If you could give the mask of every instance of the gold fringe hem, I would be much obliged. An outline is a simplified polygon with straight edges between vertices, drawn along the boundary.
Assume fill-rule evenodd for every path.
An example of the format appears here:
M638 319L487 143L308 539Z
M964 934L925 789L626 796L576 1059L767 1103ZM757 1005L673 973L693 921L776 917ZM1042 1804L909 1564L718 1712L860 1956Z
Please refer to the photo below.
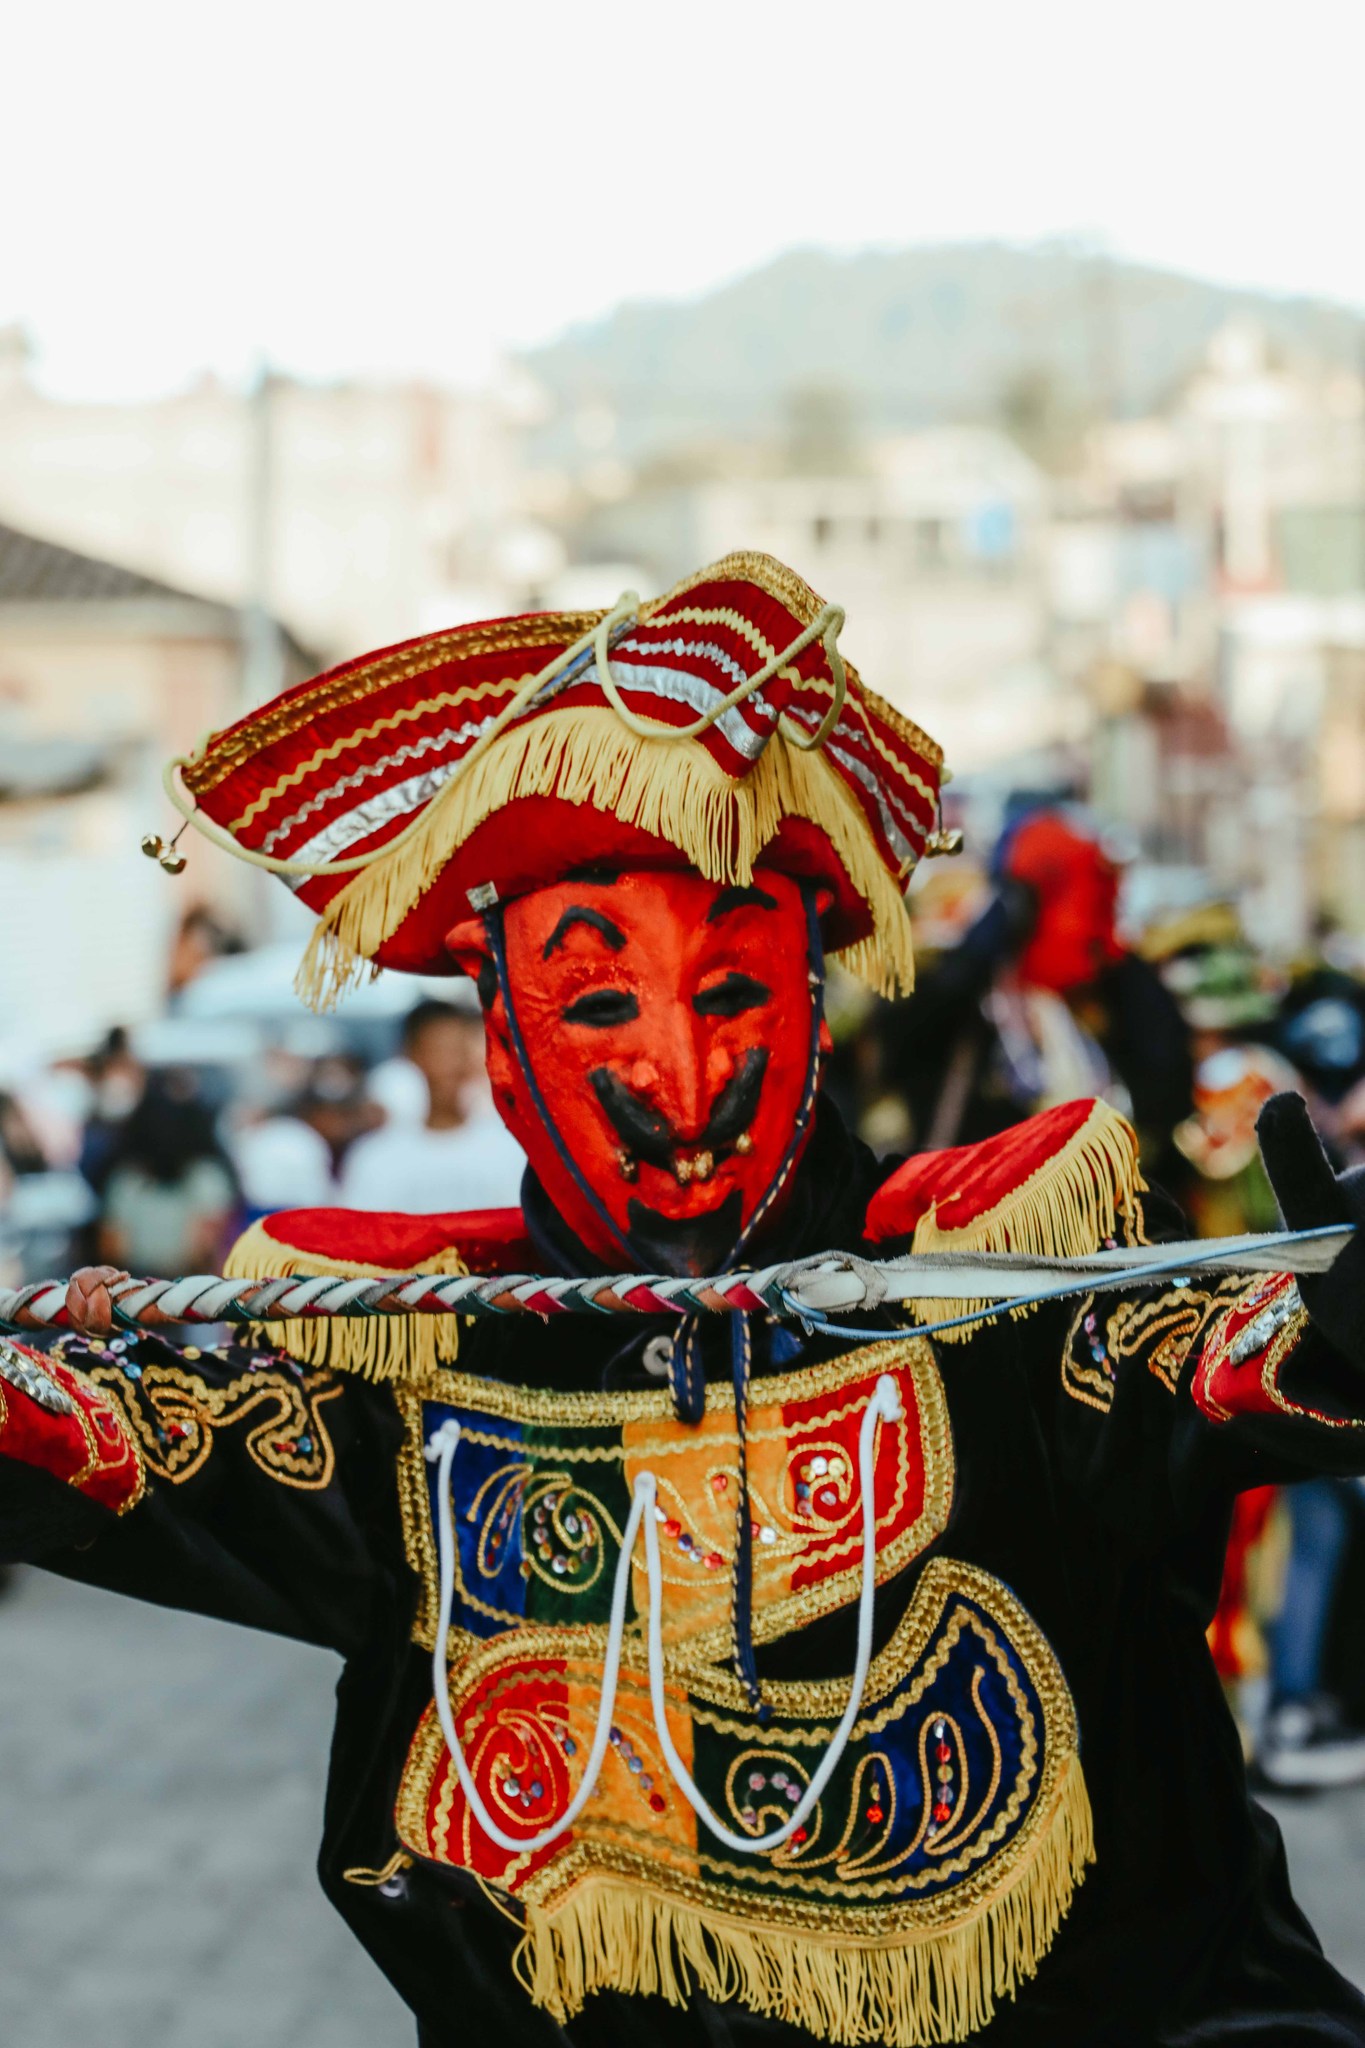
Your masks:
M818 2038L843 2044L884 2043L889 2048L930 2048L967 2039L992 2020L998 2005L1036 1973L1094 1856L1091 1811L1079 1759L1071 1759L1062 1774L1053 1809L1030 1855L1000 1891L960 1922L935 1930L863 1944L834 1926L818 1932L745 1924L724 1912L678 1903L618 1877L586 1876L554 1910L531 1907L515 1968L534 2002L562 2023L578 2012L589 1995L603 1989L655 1995L681 2006L694 1988L718 2002L737 2002L756 2012L803 2027Z
M375 1382L419 1379L458 1357L461 1318L455 1315L373 1316L304 1318L251 1325L265 1342L304 1363L357 1374ZM274 1239L259 1221L249 1226L232 1247L223 1267L225 1277L245 1279L280 1277L354 1277L398 1271L388 1267L303 1252ZM464 1274L468 1269L453 1246L421 1262L416 1270L442 1274Z
M1025 1181L978 1218L957 1229L939 1227L936 1204L919 1220L911 1248L916 1255L950 1252L1009 1252L1040 1257L1080 1257L1092 1253L1118 1231L1120 1222L1137 1227L1140 1221L1138 1197L1147 1187L1139 1168L1136 1136L1130 1124L1104 1101L1096 1101L1083 1124L1054 1155L1042 1163ZM919 1319L925 1323L978 1313L992 1306L987 1300L926 1300L918 1305ZM941 1342L967 1342L977 1333L976 1327L940 1332ZM1011 1312L1019 1317L1031 1312L1023 1308Z
M856 799L825 761L772 738L753 770L738 783L698 744L635 737L610 710L590 707L549 713L514 724L462 773L455 773L428 805L418 829L391 853L382 852L339 891L322 913L303 958L296 986L310 1007L325 1009L366 972L369 964L477 827L510 801L548 794L574 804L587 804L671 843L711 880L744 884L785 817L807 818L824 832L871 917L871 933L836 955L849 971L886 996L909 991L913 984L913 950L902 885L885 868Z

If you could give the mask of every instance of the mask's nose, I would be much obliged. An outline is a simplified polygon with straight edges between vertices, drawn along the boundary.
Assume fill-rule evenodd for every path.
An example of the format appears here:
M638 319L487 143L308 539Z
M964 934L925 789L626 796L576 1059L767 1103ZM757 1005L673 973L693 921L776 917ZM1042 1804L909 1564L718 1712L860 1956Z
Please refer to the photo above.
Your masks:
M654 1050L633 1060L623 1076L631 1090L666 1120L680 1145L699 1143L705 1132L716 1100L736 1069L734 1054L725 1046L711 1042L706 1020L697 1018L688 1005L672 1004L655 1037Z

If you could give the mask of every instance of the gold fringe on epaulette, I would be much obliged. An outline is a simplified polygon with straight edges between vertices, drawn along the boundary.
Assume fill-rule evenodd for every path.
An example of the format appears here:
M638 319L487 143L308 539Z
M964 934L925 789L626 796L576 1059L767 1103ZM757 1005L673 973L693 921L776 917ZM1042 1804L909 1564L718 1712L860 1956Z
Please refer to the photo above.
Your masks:
M419 828L391 854L381 853L341 889L321 915L301 964L296 987L312 1008L326 1009L352 984L439 876L455 850L492 814L516 798L551 794L574 804L587 804L662 838L714 881L744 884L785 817L805 817L825 832L871 918L872 932L834 957L881 994L894 995L913 987L913 949L902 885L886 870L858 804L836 772L816 753L803 753L775 734L752 770L737 782L698 744L638 738L607 708L551 711L512 726L431 800Z
M251 1325L268 1344L306 1363L354 1373L374 1381L418 1379L457 1359L462 1318L455 1315L375 1315L339 1317L312 1317ZM356 1277L400 1271L370 1262L361 1264L295 1249L271 1236L259 1221L239 1236L223 1265L226 1278L257 1279L277 1277ZM446 1275L465 1273L468 1269L453 1246L421 1261L414 1270Z
M733 1915L678 1902L623 1878L589 1875L553 1910L528 1907L526 1935L515 1960L531 1999L562 2023L580 2010L589 1994L602 1990L655 1995L681 2006L694 1988L720 2003L733 2001L837 2044L884 2043L890 2048L926 2048L966 2040L988 2024L1002 1999L1013 1998L1044 1958L1094 1855L1090 1805L1079 1761L1073 1758L1061 1776L1051 1817L1042 1827L1033 1853L1004 1887L952 1924L915 1934L892 1934L876 1944L860 1942L841 1928L842 1912L830 1910L828 1930L801 1930L740 1920Z
M1016 1188L980 1216L957 1229L940 1227L935 1204L916 1225L911 1248L915 1254L996 1252L1045 1257L1081 1257L1095 1252L1123 1226L1140 1238L1140 1196L1146 1186L1139 1167L1136 1135L1128 1121L1106 1103L1098 1099L1076 1133ZM987 1300L926 1300L918 1304L919 1319L926 1323L975 1314L991 1306ZM967 1342L977 1333L978 1325L940 1333L942 1342ZM1019 1317L1031 1311L1021 1308L1011 1312Z

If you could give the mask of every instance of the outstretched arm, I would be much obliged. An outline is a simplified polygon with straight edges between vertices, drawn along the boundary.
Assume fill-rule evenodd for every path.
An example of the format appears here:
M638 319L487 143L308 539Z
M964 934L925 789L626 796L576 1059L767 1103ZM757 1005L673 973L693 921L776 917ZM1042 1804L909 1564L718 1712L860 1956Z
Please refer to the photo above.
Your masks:
M219 1352L175 1346L150 1333L109 1334L108 1269L86 1269L73 1282L67 1305L80 1331L49 1354L6 1343L0 1351L0 1545L9 1559L24 1559L115 1590L347 1650L361 1637L378 1575L354 1505L373 1467L367 1452L388 1411L370 1388L275 1353L235 1344Z
M1365 1473L1365 1250L1357 1237L1325 1275L1297 1280L1289 1272L1178 1276L1123 1295L1103 1293L1085 1299L1073 1315L1062 1353L1056 1438L1063 1469L1102 1518L1138 1540L1160 1542L1171 1529L1199 1520L1212 1496L1329 1473ZM1266 1105L1261 1124L1262 1151L1288 1226L1301 1229L1365 1217L1365 1175L1334 1176L1299 1097L1285 1094ZM1148 1204L1149 1225L1160 1214L1159 1196ZM1171 1212L1170 1235L1183 1235L1180 1218Z

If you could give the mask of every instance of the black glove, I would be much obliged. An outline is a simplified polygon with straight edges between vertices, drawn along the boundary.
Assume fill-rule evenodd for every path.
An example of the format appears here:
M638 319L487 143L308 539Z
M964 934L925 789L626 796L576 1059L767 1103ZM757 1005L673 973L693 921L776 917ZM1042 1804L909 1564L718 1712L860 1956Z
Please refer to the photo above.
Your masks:
M1258 1115L1257 1132L1263 1161L1287 1228L1298 1230L1337 1224L1356 1224L1357 1232L1324 1275L1300 1275L1299 1289L1309 1316L1333 1349L1365 1371L1365 1229L1365 1167L1337 1175L1331 1166L1301 1095L1288 1090L1270 1097Z

